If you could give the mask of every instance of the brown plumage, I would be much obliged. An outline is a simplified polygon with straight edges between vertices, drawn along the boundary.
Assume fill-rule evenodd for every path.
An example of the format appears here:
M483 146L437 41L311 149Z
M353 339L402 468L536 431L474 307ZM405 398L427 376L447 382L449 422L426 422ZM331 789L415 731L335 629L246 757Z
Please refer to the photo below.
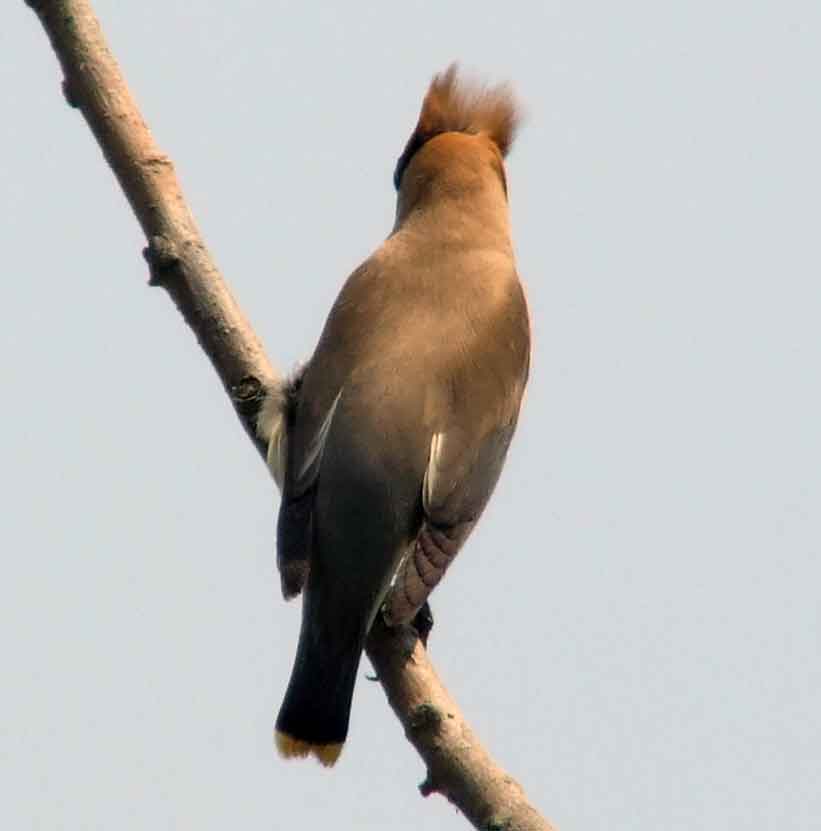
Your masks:
M503 84L493 87L468 82L458 76L458 66L455 62L444 72L435 76L424 99L418 122L397 164L394 181L398 189L406 165L419 148L435 136L450 132L485 136L496 145L502 157L506 156L513 142L520 120L519 111L509 84Z
M269 441L269 460L282 492L278 529L278 562L286 598L304 589L302 627L293 673L277 722L277 745L285 756L315 755L325 764L334 764L346 736L354 683L365 637L380 606L389 624L410 621L437 584L476 523L496 484L515 426L530 364L528 311L516 271L510 235L504 163L517 124L516 109L508 86L486 88L461 82L454 66L432 80L418 123L396 167L397 213L392 235L347 280L327 320L316 351L284 399L288 406L265 409L259 430Z

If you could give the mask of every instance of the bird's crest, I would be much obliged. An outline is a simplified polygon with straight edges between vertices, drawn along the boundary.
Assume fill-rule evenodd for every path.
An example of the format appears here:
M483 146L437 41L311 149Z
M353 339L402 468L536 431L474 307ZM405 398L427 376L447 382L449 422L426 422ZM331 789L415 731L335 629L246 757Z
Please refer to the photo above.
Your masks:
M497 147L503 157L507 154L513 142L520 119L520 114L510 84L504 83L494 86L487 86L460 76L458 64L453 63L443 72L434 77L425 96L417 125L397 163L394 182L398 188L403 173L414 154L428 141L438 135L448 132L457 132L487 136Z

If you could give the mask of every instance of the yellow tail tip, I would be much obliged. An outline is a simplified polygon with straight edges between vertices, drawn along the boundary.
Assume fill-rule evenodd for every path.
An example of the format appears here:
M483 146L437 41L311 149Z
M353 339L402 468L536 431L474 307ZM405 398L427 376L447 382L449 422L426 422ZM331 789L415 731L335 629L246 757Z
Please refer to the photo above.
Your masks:
M333 766L341 754L343 743L315 744L295 738L277 730L275 734L275 744L280 755L285 758L303 758L314 755L323 766L328 767Z

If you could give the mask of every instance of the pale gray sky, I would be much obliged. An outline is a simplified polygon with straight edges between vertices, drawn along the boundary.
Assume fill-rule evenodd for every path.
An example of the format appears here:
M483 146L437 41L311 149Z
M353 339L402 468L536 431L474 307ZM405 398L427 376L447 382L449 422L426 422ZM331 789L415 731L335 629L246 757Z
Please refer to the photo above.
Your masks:
M479 529L434 598L433 660L480 735L560 831L816 827L821 813L821 394L821 257L819 253L821 9L816 2L231 3L96 1L104 26L159 143L173 158L210 247L274 359L285 368L309 354L341 280L389 232L394 206L391 175L431 75L455 58L488 78L513 80L529 114L509 166L515 238L535 322L535 356L523 421L502 482ZM0 479L0 648L4 664L0 696L0 824L3 828L130 829L462 829L467 825L442 799L417 796L424 770L363 664L346 751L334 771L277 759L270 736L294 652L300 607L280 600L274 560L275 491L210 367L163 291L147 288L140 231L79 114L62 104L56 60L33 13L20 0L8 4L0 34L3 117L0 126L0 236L5 264L0 361L5 407Z

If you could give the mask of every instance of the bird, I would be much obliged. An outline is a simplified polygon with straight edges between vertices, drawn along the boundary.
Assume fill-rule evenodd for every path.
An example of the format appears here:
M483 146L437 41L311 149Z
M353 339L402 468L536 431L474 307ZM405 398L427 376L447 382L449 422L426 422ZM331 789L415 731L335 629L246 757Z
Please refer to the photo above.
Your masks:
M268 447L268 464L281 492L277 529L277 560L284 598L303 594L301 627L292 673L276 722L275 743L283 758L314 756L325 767L337 762L347 735L357 673L367 634L380 611L389 627L412 622L475 526L497 483L519 416L530 366L530 318L524 290L518 275L511 236L505 163L520 121L519 107L509 84L489 86L466 77L455 63L431 80L414 129L395 166L394 183L397 193L395 220L390 236L347 278L329 314L311 359L263 404L256 428Z

